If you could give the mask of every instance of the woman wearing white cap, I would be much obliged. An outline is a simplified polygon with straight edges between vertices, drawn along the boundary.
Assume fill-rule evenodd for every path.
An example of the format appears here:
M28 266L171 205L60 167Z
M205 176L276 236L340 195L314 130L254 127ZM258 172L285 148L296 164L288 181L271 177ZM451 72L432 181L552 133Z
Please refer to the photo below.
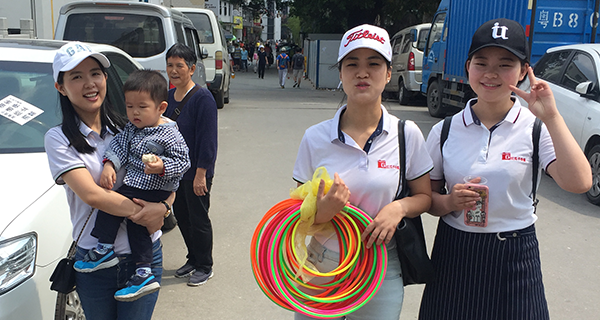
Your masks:
M98 184L103 167L102 161L104 153L115 134L125 125L126 121L111 105L107 95L107 75L106 70L111 64L104 54L93 52L85 43L71 42L60 48L55 57L53 67L55 86L59 93L62 115L62 124L49 130L45 136L45 146L52 175L57 184L65 185L73 229L73 238L77 239L80 233L75 260L82 260L87 252L96 246L97 240L90 234L95 224L87 223L88 219L94 221L98 209L117 216L127 217L136 223L146 226L151 234L153 245L153 253L152 272L160 283L162 272L162 253L160 239L160 228L167 210L162 203L134 202L115 192L101 188ZM135 272L135 263L131 257L126 229L123 224L115 242L115 251L121 257L117 266L90 273L76 273L76 288L87 319L150 319L158 296L157 292L143 297L134 302L118 302L113 298L116 291L125 287L126 283ZM171 206L174 199L173 195L166 200Z
M538 173L542 167L565 190L582 193L589 189L592 182L590 166L557 110L553 95L547 83L536 79L528 62L529 52L524 29L518 22L506 19L495 19L482 24L474 34L465 65L470 85L478 97L469 101L464 110L450 118L450 128L446 141L440 144L443 122L434 125L426 142L435 166L431 173L433 202L429 213L440 217L432 254L436 277L426 285L421 304L419 318L432 320L457 319L550 319L543 286L539 247L536 235L535 192L539 180L534 181L534 162L539 161ZM530 94L520 90L516 86L528 74L531 87ZM534 143L532 138L537 116L542 122L538 142ZM512 92L518 93L528 104L528 108L521 105ZM488 181L485 186L468 184L464 182L481 183L482 176ZM446 185L450 194L441 194L440 189ZM478 188L486 191L480 195L469 188ZM534 144L539 147L538 156L534 158Z
M391 49L388 33L383 29L370 25L361 25L346 32L340 45L338 59L338 67L343 88L347 96L347 103L338 110L333 118L308 128L301 142L292 177L300 184L311 179L315 170L323 165L329 173L334 173L334 182L328 193L324 194L324 182L320 185L317 202L316 224L328 222L349 202L357 206L374 218L361 237L368 248L376 244L386 243L388 252L388 266L385 279L376 295L364 306L346 317L348 319L398 320L401 311L404 291L399 260L392 240L397 225L403 217L415 217L429 209L431 198L429 172L432 168L432 162L427 152L423 136L417 125L410 121L406 122L405 132L407 161L406 174L412 195L403 199L394 201L399 185L400 170L398 136L398 118L388 113L381 103L381 95L391 76ZM320 271L329 271L338 266L339 259L337 238L333 234L317 233L308 245L309 259ZM309 319L304 315L295 313L295 319Z

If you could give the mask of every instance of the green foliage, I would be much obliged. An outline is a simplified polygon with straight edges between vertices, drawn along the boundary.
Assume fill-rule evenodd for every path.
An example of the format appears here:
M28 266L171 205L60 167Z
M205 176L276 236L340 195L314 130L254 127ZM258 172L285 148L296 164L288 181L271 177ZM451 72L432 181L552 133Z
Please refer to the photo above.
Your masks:
M392 35L403 28L416 24L430 21L439 4L439 0L374 0L370 1L360 0L294 0L291 4L291 15L298 17L301 22L302 31L308 33L342 33L355 26L366 23L378 25L386 29Z

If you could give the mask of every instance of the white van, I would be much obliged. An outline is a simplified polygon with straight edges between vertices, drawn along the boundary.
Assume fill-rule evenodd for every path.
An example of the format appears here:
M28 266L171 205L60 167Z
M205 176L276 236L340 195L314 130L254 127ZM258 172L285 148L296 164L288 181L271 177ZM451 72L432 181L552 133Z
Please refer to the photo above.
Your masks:
M192 81L206 88L206 77L204 65L201 59L207 57L207 51L201 49L198 34L190 19L177 10L154 4L124 1L77 1L63 6L60 10L55 38L62 40L73 40L108 44L118 47L133 57L146 68L160 71L168 81L166 70L166 53L171 46L176 43L183 43L194 49L198 57L196 72L192 77Z
M175 7L175 9L185 14L192 21L198 32L200 45L208 50L208 57L203 61L206 71L206 76L207 86L213 94L219 109L223 108L224 104L229 103L229 95L230 77L231 71L226 39L222 28L216 16L212 10L206 9L193 8Z
M398 98L400 104L406 104L415 96L420 94L420 87L422 80L422 67L423 51L425 47L427 35L432 23L425 23L406 28L396 33L391 39L392 49L392 73L390 82L387 84L384 90L386 94L394 96Z

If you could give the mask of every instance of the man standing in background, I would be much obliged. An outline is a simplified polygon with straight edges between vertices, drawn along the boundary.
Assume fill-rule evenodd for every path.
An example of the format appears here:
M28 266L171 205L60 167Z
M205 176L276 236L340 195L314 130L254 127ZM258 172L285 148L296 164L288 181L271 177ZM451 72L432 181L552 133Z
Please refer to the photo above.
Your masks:
M287 48L283 47L280 54L276 57L277 62L277 66L279 77L279 83L282 89L285 88L285 81L287 73L288 68L290 64L290 59L288 55L286 53L286 49Z

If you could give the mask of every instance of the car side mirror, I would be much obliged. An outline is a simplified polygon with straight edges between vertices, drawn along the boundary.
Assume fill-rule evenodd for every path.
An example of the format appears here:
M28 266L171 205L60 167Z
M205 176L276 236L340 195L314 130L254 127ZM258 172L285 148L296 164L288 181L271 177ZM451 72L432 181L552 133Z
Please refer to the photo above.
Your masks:
M201 47L201 59L206 59L209 55L208 51L205 47Z
M586 81L581 83L576 86L575 91L581 95L581 96L588 97L591 95L593 95L592 93L594 86L592 81Z

